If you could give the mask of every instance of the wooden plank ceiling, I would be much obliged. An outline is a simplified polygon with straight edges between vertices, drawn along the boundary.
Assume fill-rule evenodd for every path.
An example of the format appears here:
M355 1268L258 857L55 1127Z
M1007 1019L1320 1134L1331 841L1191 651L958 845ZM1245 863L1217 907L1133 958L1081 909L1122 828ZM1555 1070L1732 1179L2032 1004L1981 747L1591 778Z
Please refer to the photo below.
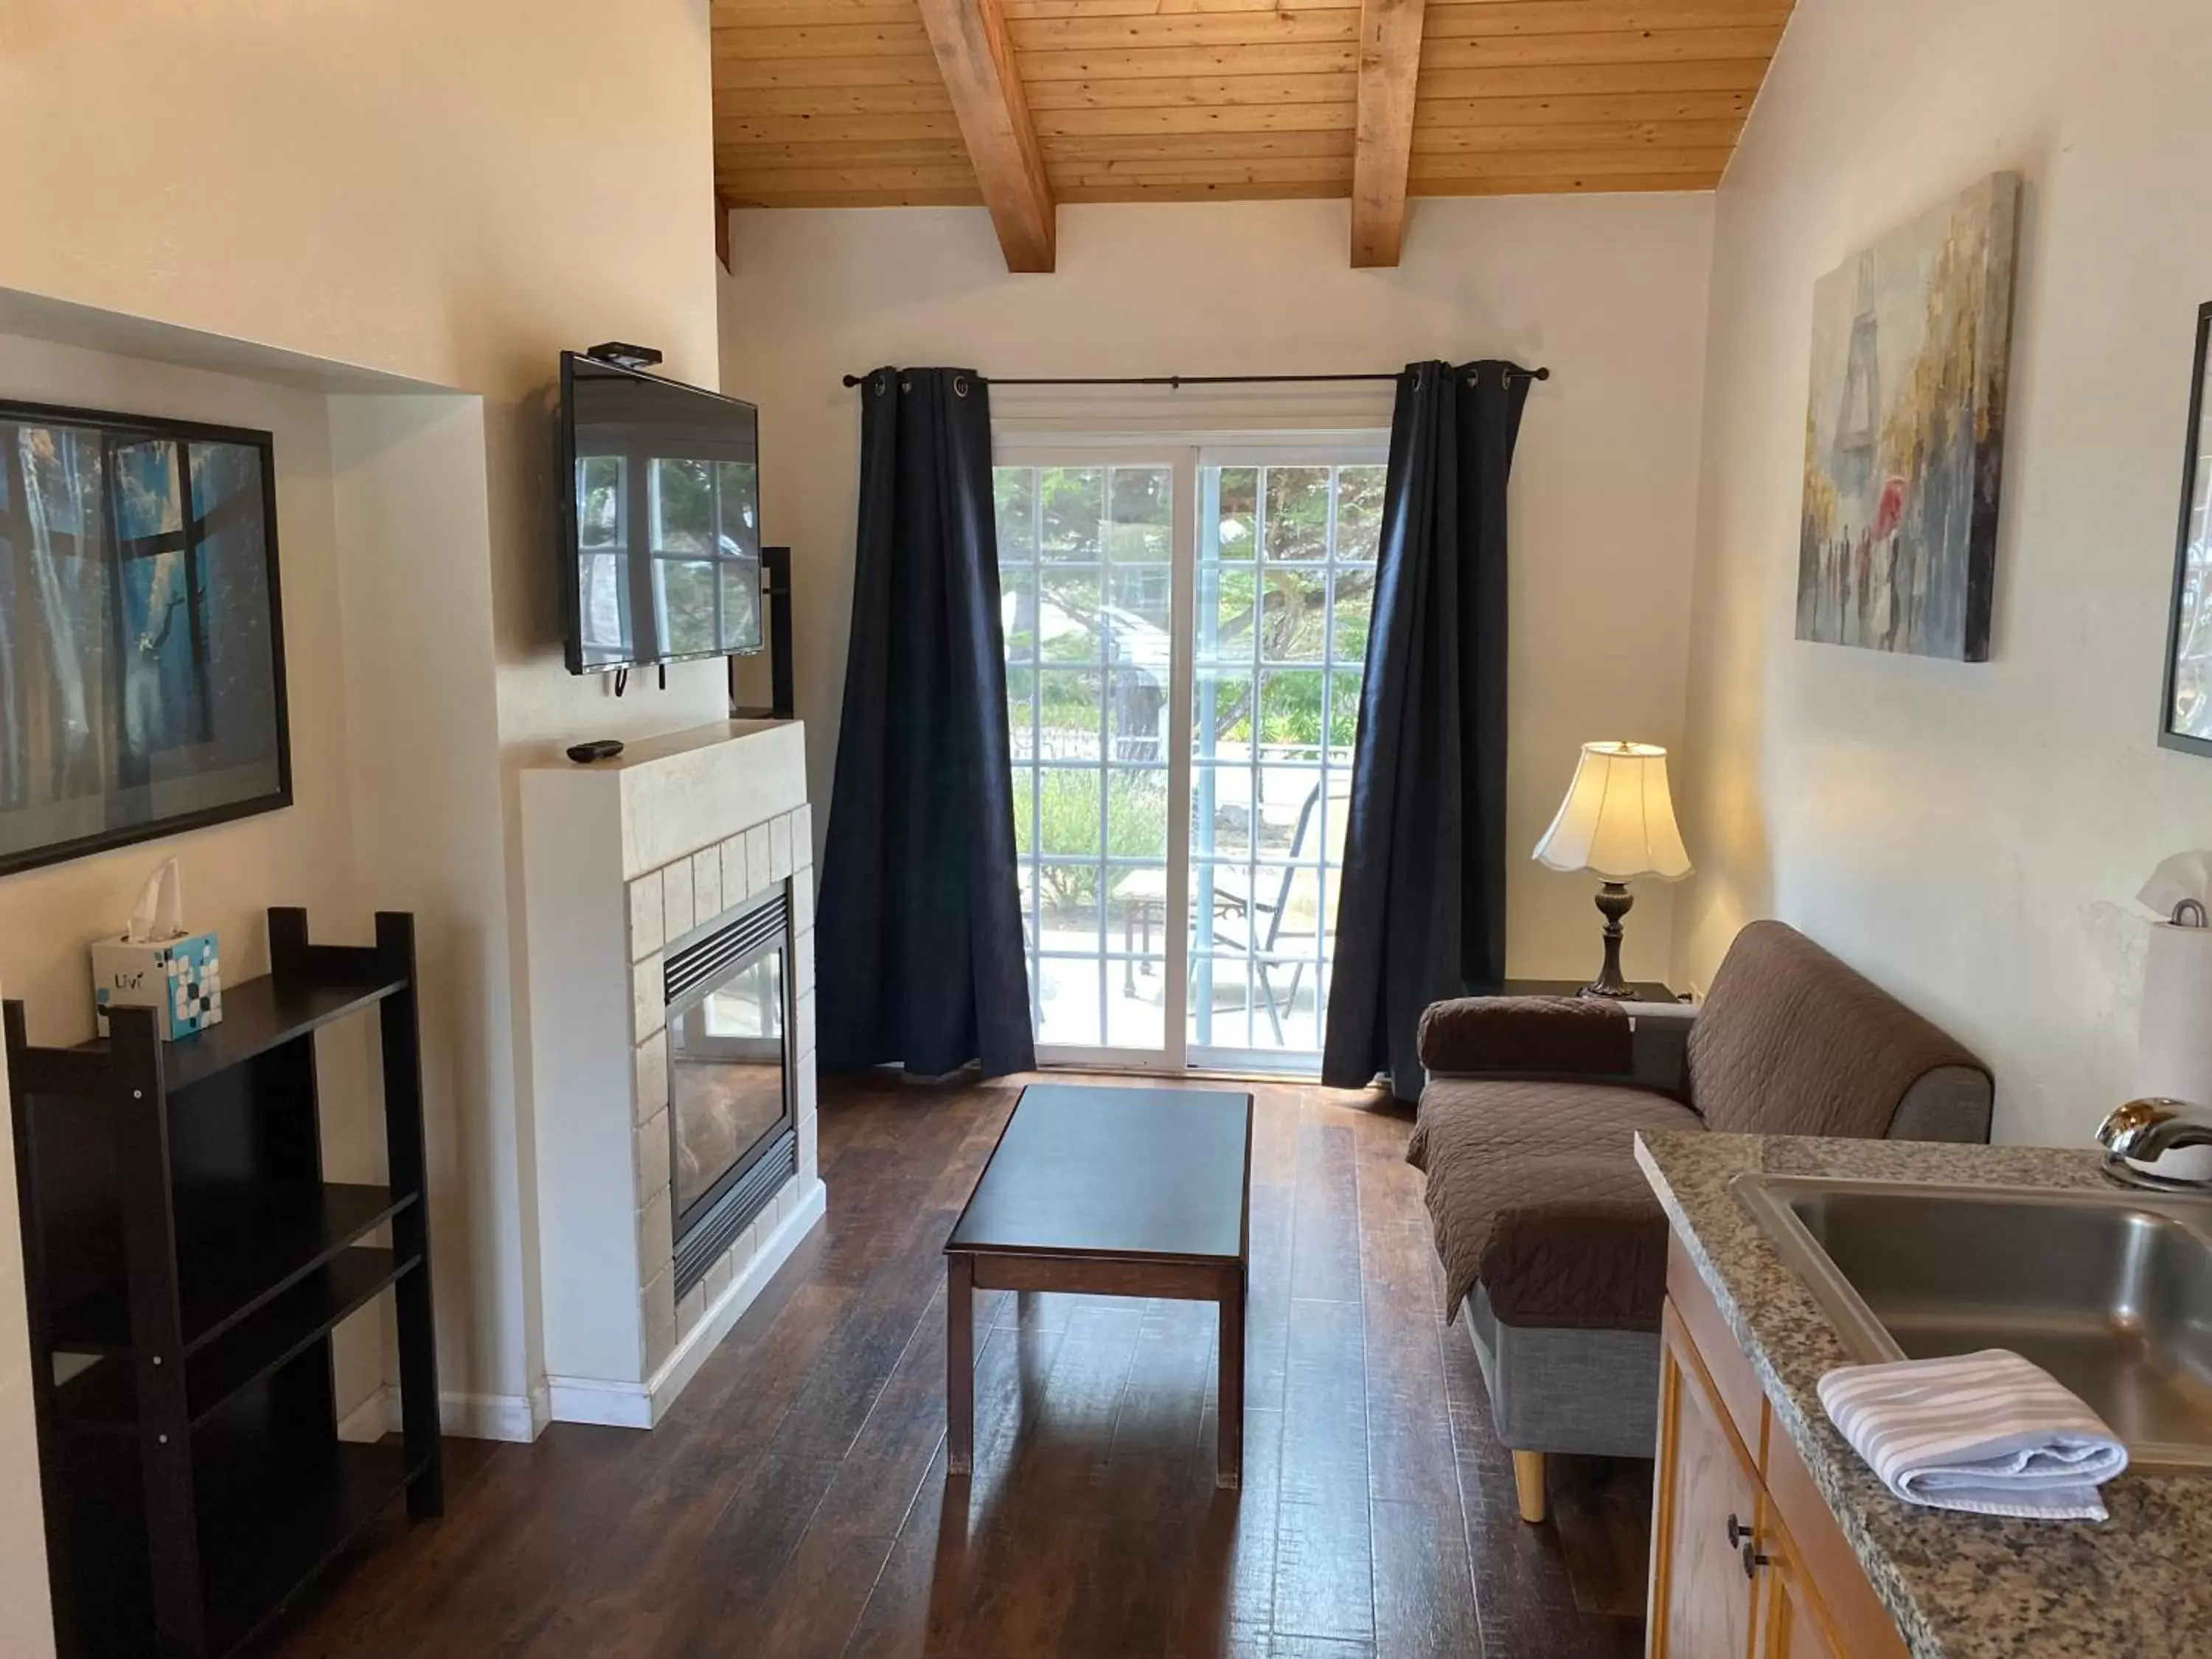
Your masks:
M1705 190L1717 185L1785 25L1793 0L712 0L717 191L732 207L990 204L1015 269L1049 269L1052 203L1354 196L1356 262L1394 264L1403 196ZM1047 228L1040 252L1031 218L1042 209Z

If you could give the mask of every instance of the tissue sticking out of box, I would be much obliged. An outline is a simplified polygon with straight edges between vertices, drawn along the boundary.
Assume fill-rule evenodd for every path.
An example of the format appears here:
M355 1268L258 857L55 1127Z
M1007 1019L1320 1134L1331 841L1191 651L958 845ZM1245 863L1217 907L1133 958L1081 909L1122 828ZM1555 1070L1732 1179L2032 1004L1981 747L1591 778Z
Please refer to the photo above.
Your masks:
M2212 928L2208 928L2206 906L2212 902L2212 851L2180 854L2162 861L2137 896L2157 917L2149 928L2136 1079L2137 1095L2154 1094L2185 1102L2199 1110L2212 1110ZM2130 1161L2163 1177L2194 1182L2212 1181L2212 1147L2179 1148L2152 1164Z
M184 937L180 871L174 858L166 861L149 876L141 890L132 910L125 938L129 944L164 943Z

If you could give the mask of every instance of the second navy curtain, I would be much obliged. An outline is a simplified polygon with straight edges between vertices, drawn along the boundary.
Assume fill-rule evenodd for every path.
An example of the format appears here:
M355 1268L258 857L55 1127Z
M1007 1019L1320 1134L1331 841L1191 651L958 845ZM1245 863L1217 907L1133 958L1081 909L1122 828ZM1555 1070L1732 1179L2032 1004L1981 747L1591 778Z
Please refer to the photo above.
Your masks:
M1455 366L1436 361L1408 366L1397 385L1372 622L1354 756L1322 1070L1325 1084L1357 1088L1385 1073L1399 1098L1417 1098L1423 1079L1414 1040L1420 1013L1437 999L1496 992L1504 978L1507 684L1506 485L1529 380L1526 372L1497 361Z

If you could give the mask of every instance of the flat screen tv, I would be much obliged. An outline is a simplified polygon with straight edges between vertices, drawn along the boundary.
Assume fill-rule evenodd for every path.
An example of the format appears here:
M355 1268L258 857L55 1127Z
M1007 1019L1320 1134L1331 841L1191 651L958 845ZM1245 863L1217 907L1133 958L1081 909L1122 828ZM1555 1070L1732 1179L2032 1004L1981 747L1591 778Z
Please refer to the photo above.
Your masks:
M752 404L574 353L563 353L560 390L561 514L568 668L578 674L758 652L762 645L757 416Z
M271 443L270 433L81 410L0 402L0 875L286 806L292 803Z

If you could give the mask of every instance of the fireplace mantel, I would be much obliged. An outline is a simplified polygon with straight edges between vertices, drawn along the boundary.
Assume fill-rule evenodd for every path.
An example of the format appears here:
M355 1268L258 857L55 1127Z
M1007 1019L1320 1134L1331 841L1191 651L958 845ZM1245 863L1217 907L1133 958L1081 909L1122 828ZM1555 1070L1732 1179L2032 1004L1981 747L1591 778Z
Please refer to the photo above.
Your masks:
M803 725L795 721L725 721L629 745L617 760L581 766L564 760L524 769L520 786L543 1323L552 1419L649 1429L825 1208L815 1152L812 832L805 793ZM687 1295L674 1294L664 988L665 948L779 890L788 897L795 1172Z

